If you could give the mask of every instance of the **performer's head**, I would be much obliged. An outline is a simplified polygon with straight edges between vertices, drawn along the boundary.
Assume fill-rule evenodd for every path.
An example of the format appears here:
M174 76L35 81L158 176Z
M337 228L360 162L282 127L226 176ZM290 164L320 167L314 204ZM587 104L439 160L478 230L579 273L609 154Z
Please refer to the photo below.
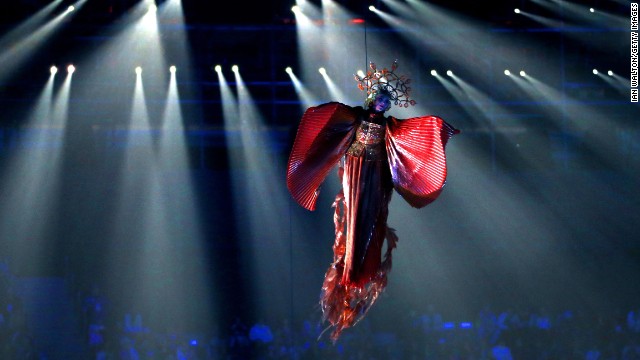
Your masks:
M366 101L366 107L371 110L378 113L382 113L388 110L391 106L391 95L388 91L384 90L380 90L371 94Z

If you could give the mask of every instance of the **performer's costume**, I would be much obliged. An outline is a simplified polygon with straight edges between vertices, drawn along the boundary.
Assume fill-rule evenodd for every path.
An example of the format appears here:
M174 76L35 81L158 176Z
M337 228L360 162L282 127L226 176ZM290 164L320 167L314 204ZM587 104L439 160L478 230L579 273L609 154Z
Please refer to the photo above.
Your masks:
M361 107L351 107L335 101L306 109L302 117L288 163L287 185L294 199L307 210L314 210L320 187L330 170L340 163L339 174L342 180L342 191L336 196L334 221L335 225L334 259L325 276L321 297L321 305L324 317L334 328L331 338L336 341L343 329L353 325L362 318L386 286L387 274L391 267L391 253L398 240L393 230L387 226L388 205L394 188L413 207L420 208L434 201L440 193L446 181L445 146L449 138L458 131L437 116L425 116L401 120ZM410 81L396 77L393 71L398 66L394 63L392 70L377 71L371 63L372 72L359 81L367 81L368 94L374 94L386 86L396 91ZM391 97L397 104L415 104L414 100L408 100L409 87L405 87L402 92ZM387 81L391 75L402 82L394 87ZM385 237L388 247L382 260L382 249ZM384 83L370 84L386 76Z

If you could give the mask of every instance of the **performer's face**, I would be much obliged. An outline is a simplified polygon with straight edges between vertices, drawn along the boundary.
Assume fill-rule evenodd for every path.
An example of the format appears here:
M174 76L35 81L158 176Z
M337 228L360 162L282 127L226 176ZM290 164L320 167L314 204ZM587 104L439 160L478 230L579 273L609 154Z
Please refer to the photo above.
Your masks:
M385 94L378 94L375 98L373 104L373 108L375 112L383 112L387 110L390 106L391 104L389 96Z

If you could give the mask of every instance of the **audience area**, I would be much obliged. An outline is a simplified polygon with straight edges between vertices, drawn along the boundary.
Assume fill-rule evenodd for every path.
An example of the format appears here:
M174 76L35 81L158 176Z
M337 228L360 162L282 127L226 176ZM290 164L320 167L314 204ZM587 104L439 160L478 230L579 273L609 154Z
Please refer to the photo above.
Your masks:
M556 311L543 308L527 309L516 308L495 309L488 305L469 319L450 319L440 313L435 306L427 304L424 309L409 312L391 324L374 326L367 317L354 327L346 330L335 344L331 342L326 326L320 322L320 318L308 319L294 324L285 318L276 323L250 322L239 314L225 332L217 333L187 333L169 329L160 331L145 323L144 316L135 312L109 313L109 300L97 285L87 290L76 290L75 305L81 319L78 325L84 334L87 353L82 358L101 360L106 359L130 360L145 359L200 359L204 360L223 359L465 359L546 359L623 360L640 359L640 309L611 309L607 311L593 312L575 309ZM29 315L22 306L23 301L13 287L16 279L3 262L0 271L0 359L51 359L35 342L26 320Z

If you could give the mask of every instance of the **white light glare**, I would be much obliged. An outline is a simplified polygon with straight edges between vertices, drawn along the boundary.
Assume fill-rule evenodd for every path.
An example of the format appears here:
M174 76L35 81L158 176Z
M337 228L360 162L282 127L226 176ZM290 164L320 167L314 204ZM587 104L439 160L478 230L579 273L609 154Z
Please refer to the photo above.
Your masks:
M375 11L377 9L372 5L370 6L369 7L370 12L371 11Z
M323 75L326 75L326 69L324 67L320 67L318 71Z
M58 70L56 66L52 66L51 65L50 72L52 75L56 74Z
M525 77L526 75L525 71L523 70L519 72L520 76Z
M142 68L139 66L138 65L135 69L135 73L138 75L141 75L142 71Z
M520 9L516 8L515 7L514 11L516 14L520 14Z
M221 72L221 65L216 65L214 68L215 71L219 73Z
M292 74L292 68L290 67L286 67L285 70L288 74Z
M175 73L177 69L176 70L176 66L171 65L169 69L170 73L174 74Z
M70 6L67 8L67 12L71 12L75 10L75 7L74 6Z
M595 9L594 8L590 8L590 12L593 13L595 12Z
M597 75L598 74L598 70L597 69L593 69L593 71L592 71L594 75Z
M613 76L613 71L610 70L606 73L610 76Z
M238 72L239 70L239 69L238 65L233 65L231 69L233 72Z
M430 72L432 76L437 76L437 71L435 70L431 70L431 72Z
M446 74L451 77L453 76L453 72L451 70L447 70Z
M291 11L295 13L300 11L300 7L296 5L294 5L293 7L292 5Z
M360 78L364 78L365 76L365 75L364 71L360 70L359 71L358 69L357 74Z
M508 76L510 76L510 74L511 74L509 70L508 69L504 71L504 74Z
M69 65L67 68L68 73L71 74L75 72L75 66L73 65Z
M157 11L157 6L154 4L153 4L149 6L148 11L150 13L156 13Z

